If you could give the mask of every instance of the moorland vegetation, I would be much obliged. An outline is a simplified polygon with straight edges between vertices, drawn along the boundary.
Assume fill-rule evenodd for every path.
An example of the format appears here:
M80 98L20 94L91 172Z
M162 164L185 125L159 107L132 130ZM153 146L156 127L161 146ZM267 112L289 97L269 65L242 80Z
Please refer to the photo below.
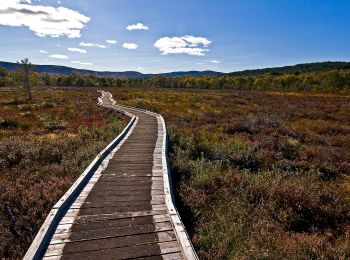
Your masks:
M346 259L350 257L350 120L350 96L319 93L298 93L214 90L140 89L113 89L113 94L118 102L158 112L164 115L170 137L170 157L179 210L201 259Z

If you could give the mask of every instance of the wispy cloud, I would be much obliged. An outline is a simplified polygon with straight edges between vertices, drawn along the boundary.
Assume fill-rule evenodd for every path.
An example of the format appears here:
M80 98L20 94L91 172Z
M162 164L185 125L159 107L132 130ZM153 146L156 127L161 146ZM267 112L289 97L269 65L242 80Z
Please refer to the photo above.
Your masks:
M211 64L219 64L222 62L218 60L208 60L210 61L199 62L195 64L198 65L206 65L207 66Z
M89 62L74 61L71 61L71 63L76 64L82 65L93 66L93 63Z
M100 44L94 43L88 43L82 42L78 45L85 47L95 47L105 49L103 48L108 48L108 46Z
M138 47L139 46L135 43L125 43L121 46L124 48L129 49L137 49Z
M209 52L208 46L213 42L203 37L196 37L186 35L188 36L176 37L165 37L161 38L155 42L154 46L161 51L162 55L173 54L185 54L197 56L204 56L205 52Z
M126 29L131 31L132 30L149 30L149 27L141 23L137 23L137 24L128 25Z
M106 43L111 44L115 44L118 42L115 40L106 40Z
M59 54L53 54L49 56L50 58L59 59L68 59L69 57L65 55Z
M81 37L81 31L90 20L90 18L76 11L63 7L56 8L51 6L36 5L32 4L30 0L23 1L19 0L1 0L0 9L0 24L2 25L19 27L24 26L35 32L40 37L50 36L55 37L66 36L70 38L77 38Z
M72 52L75 52L85 54L87 53L87 50L82 49L78 48L73 48L69 47L68 50Z
M48 54L48 52L44 50L40 50L39 52L44 54Z

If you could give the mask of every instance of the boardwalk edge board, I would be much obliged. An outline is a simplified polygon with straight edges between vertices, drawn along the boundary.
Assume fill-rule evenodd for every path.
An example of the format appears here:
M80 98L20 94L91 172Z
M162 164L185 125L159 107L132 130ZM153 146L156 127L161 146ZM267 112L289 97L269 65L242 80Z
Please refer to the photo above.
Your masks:
M105 167L104 161L113 151L117 149L118 144L128 137L127 136L131 129L137 122L137 117L126 112L113 108L113 109L126 115L131 118L128 124L118 136L104 149L99 153L71 187L54 206L48 215L29 248L26 253L23 259L26 260L37 259L41 259L44 254L53 235L59 223L84 188L100 167ZM112 108L112 107L104 105L101 98L98 98L98 106L104 108ZM103 91L101 95L105 95Z

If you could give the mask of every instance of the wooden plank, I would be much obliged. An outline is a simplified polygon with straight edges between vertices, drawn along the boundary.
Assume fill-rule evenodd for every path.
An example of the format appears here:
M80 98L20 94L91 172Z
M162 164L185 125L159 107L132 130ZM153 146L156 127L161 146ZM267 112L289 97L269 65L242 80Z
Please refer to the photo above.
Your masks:
M151 215L161 215L168 214L168 212L164 210L151 210L147 211L129 212L116 212L108 214L104 214L86 215L81 215L77 216L77 219L91 219L89 220L100 219L119 218L124 218L135 217Z
M152 205L165 205L165 200L153 200L153 199L150 201L147 200L143 201L138 200L136 201L123 201L107 200L103 200L91 202L89 201L85 201L81 208L93 208L112 207L122 207L124 208L128 206L133 206ZM74 203L73 206L74 208Z
M116 227L133 226L147 224L153 224L154 222L152 216L147 216L143 217L133 218L115 219L109 220L96 222L86 221L87 222L80 221L75 222L75 226L74 224L71 229L71 225L69 223L65 224L59 224L56 231L63 230L70 228L68 232L72 232L88 230L104 229L109 228ZM156 223L159 223L169 221L169 218L167 218L163 221L159 221Z
M179 253L175 253L165 254L154 256L138 258L138 260L179 260L184 258L180 252Z
M100 215L90 216L78 216L77 218L65 217L61 220L60 224L72 224L73 222L85 224L92 222L103 222L111 220L117 220L130 219L128 218L134 219L146 217L152 217L155 223L156 222L160 222L169 221L169 217L170 218L168 214L163 214L155 215L151 213L146 213L142 215L138 211L137 213L139 214L132 214L133 216L130 214L123 215L119 214L115 215L115 214Z
M83 231L71 232L68 230L60 230L56 232L52 239L50 244L55 244L71 242L76 241L80 241L96 239L100 239L112 237L132 235L138 234L142 234L154 232L167 231L171 231L173 230L170 222L162 222L158 223L143 225L128 226L120 227L116 227L100 229Z
M167 242L176 241L176 237L173 231L166 231L164 232L153 233L139 234L130 236L116 237L107 238L99 240L94 240L82 241L67 243L64 248L64 254L71 254L75 253L102 250L116 248L149 244L152 244L162 242ZM53 256L62 255L63 250L62 244L57 244L53 245L50 245L46 254L46 256Z
M115 196L100 194L98 195L92 195L87 198L88 201L91 201L98 198L104 201L110 201L108 200L115 201L150 201L153 197L153 199L160 200L165 199L165 195L158 195L150 196L152 195L138 196L130 196L126 195L122 196L115 195Z
M109 214L117 212L128 212L132 211L135 212L140 211L151 210L152 209L152 205L148 204L150 205L129 206L123 207L113 207L93 208L81 208L80 213L80 215L88 215L105 214Z
M77 259L107 259L105 260L113 259L117 260L119 259L123 259L140 258L154 255L158 255L174 253L178 253L180 249L179 248L177 242L170 242L158 243L132 246L119 248L115 248L88 252L81 252L72 254L62 255L60 259L68 259L72 260Z
M150 182L148 183L142 183L142 185L137 185L133 184L127 185L120 185L117 183L99 183L99 185L95 185L94 187L94 191L140 191L147 190L145 191L156 190L160 190L164 191L164 187L163 184L154 185L150 185L154 183Z
M151 189L151 186L149 186L148 189L136 189L128 190L124 189L120 190L116 189L93 189L92 196L137 196L141 196L158 195L164 195L164 191L162 188L161 190L157 189Z
M122 206L116 207L118 206L106 207L90 207L83 205L83 206L80 210L80 215L87 215L106 214L111 214L117 212L128 212L132 211L134 212L150 210L157 211L166 211L168 207L164 204L159 205L143 204L145 205L127 206Z

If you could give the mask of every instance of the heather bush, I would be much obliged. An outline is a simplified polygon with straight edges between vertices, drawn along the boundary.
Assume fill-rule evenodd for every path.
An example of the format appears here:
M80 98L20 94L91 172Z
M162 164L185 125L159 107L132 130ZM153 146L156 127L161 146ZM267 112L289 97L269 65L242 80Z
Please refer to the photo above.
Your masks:
M334 248L344 247L342 238L347 237L348 231L343 229L348 223L350 213L348 203L341 194L335 189L319 182L319 178L316 172L297 172L281 171L280 169L252 171L248 160L245 169L241 169L233 162L228 165L218 158L204 157L203 153L196 157L188 150L196 148L191 145L186 149L180 140L187 140L189 144L193 144L187 137L181 138L173 129L171 133L173 172L178 190L180 211L184 214L183 218L186 224L190 229L193 239L199 250L200 257L207 259L223 259L252 257L257 258L263 256L276 259L285 257L290 258L295 254L301 259L316 257L327 258L331 255L341 257L350 252L349 247L331 253L324 249L328 247ZM290 240L290 236L296 237L297 241L290 241L294 247L294 251L290 252L287 243L284 247L279 240L271 239L277 237ZM204 144L196 143L200 147Z

